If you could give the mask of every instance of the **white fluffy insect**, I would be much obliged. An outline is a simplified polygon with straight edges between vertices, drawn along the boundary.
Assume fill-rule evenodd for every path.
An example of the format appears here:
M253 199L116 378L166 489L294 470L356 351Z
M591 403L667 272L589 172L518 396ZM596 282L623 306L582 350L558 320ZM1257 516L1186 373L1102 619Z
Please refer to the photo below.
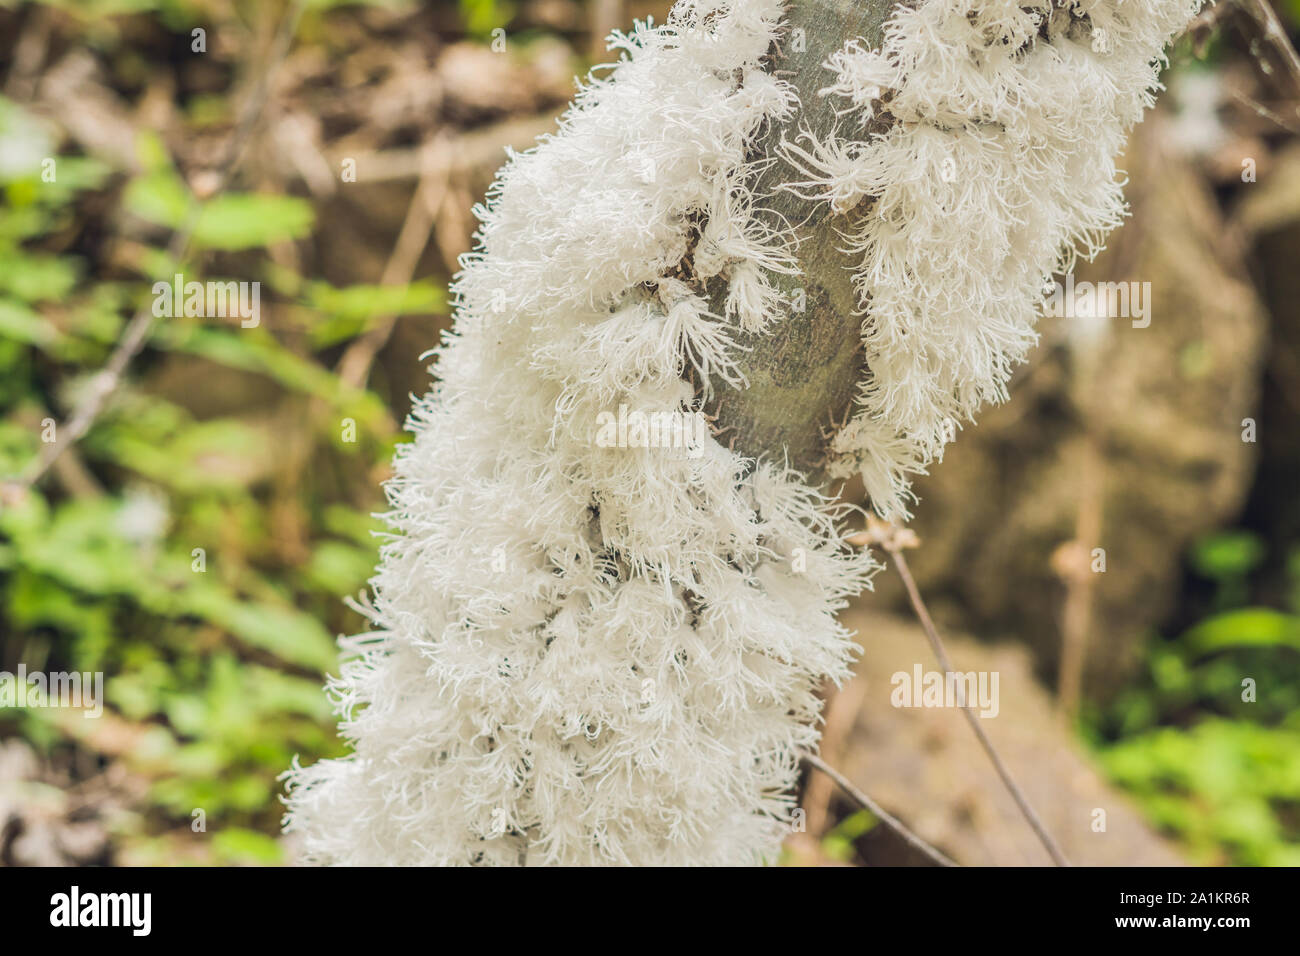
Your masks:
M862 258L855 276L865 314L863 333L870 378L862 384L860 413L834 440L833 476L861 472L874 505L882 514L906 516L907 474L922 470L982 404L1005 400L1007 380L1036 338L1034 327L1051 274L1070 271L1077 255L1093 256L1125 213L1116 159L1130 130L1154 101L1165 44L1190 21L1202 0L931 0L899 6L887 25L884 46L876 52L851 42L828 63L835 76L825 93L841 99L848 122L833 136L787 143L787 155L809 174L803 189L843 211L869 199L870 212L852 232L848 246ZM854 130L884 111L894 120L887 134L864 141Z
M701 397L686 378L736 380L732 334L783 320L769 277L791 267L790 239L757 226L746 153L763 121L787 122L798 106L794 92L761 62L782 31L782 0L682 0L665 26L642 25L615 43L625 53L608 77L581 90L556 135L506 163L481 215L480 245L455 283L456 326L439 352L438 383L411 414L414 441L400 450L389 489L391 529L366 609L375 631L343 641L350 658L331 686L353 754L291 771L286 824L312 862L367 864L735 864L771 861L789 827L800 748L816 746L820 682L845 678L855 645L834 614L869 581L873 559L842 544L841 509L774 462L753 463L709 437L690 448L596 437L620 405L658 421L699 415ZM844 210L870 199L870 213L853 234L870 370L856 418L835 440L837 474L861 470L878 511L902 514L907 476L941 451L944 423L1004 394L1009 369L1028 347L1045 276L1076 246L1091 252L1122 213L1113 156L1151 98L1163 44L1193 11L1191 0L934 0L898 6L879 53L851 43L827 64L828 91L847 111L835 136L786 143L808 175L799 188ZM711 315L702 289L675 277L702 221L694 273L731 277L726 315ZM885 102L895 123L883 137L858 132Z

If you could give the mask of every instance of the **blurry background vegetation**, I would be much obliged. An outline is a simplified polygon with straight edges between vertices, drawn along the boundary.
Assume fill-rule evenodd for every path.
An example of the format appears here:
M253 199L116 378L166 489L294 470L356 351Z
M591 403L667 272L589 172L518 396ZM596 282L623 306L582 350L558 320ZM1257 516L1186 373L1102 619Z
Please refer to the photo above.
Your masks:
M0 519L0 670L104 671L108 707L99 721L56 710L0 711L0 863L283 863L277 777L298 753L305 762L342 752L321 681L336 664L334 637L366 626L340 597L360 594L375 562L383 481L412 395L428 388L425 353L448 325L447 281L472 240L472 213L509 145L522 149L548 129L612 29L667 10L667 2L533 0L308 5L234 185L204 205L185 279L260 280L262 322L182 317L163 320L91 431L34 490L6 489ZM1164 109L1174 136L1202 117L1181 157L1225 217L1250 226L1225 231L1262 302L1261 361L1249 369L1261 440L1243 447L1235 490L1193 531L1151 541L1171 571L1116 606L1142 633L1125 637L1124 667L1088 675L1077 730L1100 766L1196 862L1300 865L1300 503L1296 499L1299 291L1288 273L1300 259L1300 120L1283 66L1266 69L1245 23L1218 31L1197 58L1184 39L1173 72L1204 84ZM283 4L232 0L69 0L0 5L0 477L19 474L39 452L46 420L65 421L156 279L178 272L163 247L205 185L268 54ZM1034 642L1056 628L1064 594L1044 590L1044 609L982 607L961 592L970 556L935 550L926 590L951 621L982 637L1026 642L1050 685L1057 655ZM816 835L825 860L869 862L872 819L839 806ZM1000 551L978 560L1015 586L1015 564ZM1245 190L1289 182L1247 216ZM1026 432L1024 419L993 425L985 440ZM1052 539L1018 548L1046 568ZM1241 156L1258 161L1260 183L1241 183ZM1258 702L1241 701L1241 677L1259 680ZM1277 6L1296 32L1300 0ZM938 522L926 545L954 535ZM54 182L41 179L45 159L55 158ZM1184 346L1182 364L1208 360ZM1051 368L1051 341L1034 367Z

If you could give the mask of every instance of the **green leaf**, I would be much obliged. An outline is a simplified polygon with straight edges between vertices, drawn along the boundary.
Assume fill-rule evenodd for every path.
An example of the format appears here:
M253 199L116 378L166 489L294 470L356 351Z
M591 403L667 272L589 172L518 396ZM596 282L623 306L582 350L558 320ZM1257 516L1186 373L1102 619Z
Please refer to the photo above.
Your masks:
M272 714L298 714L326 722L332 713L332 706L329 699L323 692L319 681L307 679L251 663L242 663L241 669L244 680L259 713ZM241 705L246 705L247 701L240 701Z
M8 298L0 298L0 337L14 339L36 347L45 348L54 344L60 337L55 327L37 313L22 303Z
M309 234L314 222L314 212L309 202L295 196L227 193L215 198L203 208L195 233L195 242L202 247L233 251L266 246L276 242L301 238Z
M322 541L315 546L306 573L312 584L323 592L331 594L351 594L360 589L371 575L375 564L377 549L363 549L340 542Z
M299 197L245 193L225 193L204 204L194 229L194 241L200 247L231 251L261 247L280 241L301 238L309 234L314 221L314 212L309 202ZM172 229L180 228L186 220L194 197L186 184L169 168L161 168L132 180L126 191L123 204L131 213L149 222Z
M275 459L276 440L270 425L253 425L236 419L224 418L187 424L164 436L157 435L128 421L103 429L93 444L97 453L158 483L178 490L193 493L205 490L243 489L262 481L271 470Z
M324 348L363 333L377 317L433 313L445 310L446 302L442 287L431 282L423 281L402 285L356 285L340 289L323 282L311 282L306 289L304 306L323 317L311 329L312 344L317 348Z
M110 641L112 632L110 609L106 604L85 602L84 596L48 577L21 568L13 577L7 597L8 623L15 627L53 626L77 637L82 656L77 669L101 669L103 654ZM94 654L86 655L92 649Z
M135 151L141 167L148 173L165 172L170 171L175 175L170 152L159 134L151 130L146 130L138 135L135 142Z
M249 330L238 331L189 325L171 324L158 327L153 341L161 347L193 354L226 366L267 375L288 388L332 400L336 398L340 390L339 382L328 370L287 350L266 333Z
M337 667L337 652L333 639L314 618L294 608L236 599L214 587L192 589L183 599L187 610L221 627L237 638L252 646L268 652L283 660L324 673Z
M267 866L274 866L283 862L283 851L279 843L273 838L257 831L239 828L226 828L213 835L213 849L220 861L228 865L247 864Z
M378 547L376 535L387 531L387 526L382 519L356 510L350 507L335 504L326 507L323 514L323 522L326 530L341 537L345 537L373 553Z
M133 214L146 221L173 229L179 228L185 220L194 199L188 188L171 168L163 168L135 178L128 185L123 198L124 207Z
M1204 577L1216 580L1245 576L1261 564L1265 554L1264 544L1258 536L1249 531L1233 531L1212 536L1197 543L1191 553L1191 562L1195 570Z
M68 295L78 280L79 271L76 258L18 253L0 260L0 292L8 293L25 302L60 301Z
M81 593L99 595L131 594L144 599L151 592L157 591L157 584L149 577L140 573L135 549L117 530L120 502L105 498L93 500L74 500L60 507L49 524L39 529L28 527L14 535L20 546L23 565L49 576Z
M1189 647L1197 654L1206 654L1235 647L1288 647L1300 649L1300 617L1261 607L1252 607L1222 613L1204 621L1190 630L1185 638Z
M373 434L383 434L388 417L386 407L374 393L347 388L327 369L290 351L263 330L236 330L177 324L157 326L152 343L162 348L187 352L230 367L266 375L288 388L324 399Z
M109 165L93 157L57 156L55 168L55 179L53 183L42 183L42 200L56 204L61 204L70 200L75 192L101 189L113 171Z

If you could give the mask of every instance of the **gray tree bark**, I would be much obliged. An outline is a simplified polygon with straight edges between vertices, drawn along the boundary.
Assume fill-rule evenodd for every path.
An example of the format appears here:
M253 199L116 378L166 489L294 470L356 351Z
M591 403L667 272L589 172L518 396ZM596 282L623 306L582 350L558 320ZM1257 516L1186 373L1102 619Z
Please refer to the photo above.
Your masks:
M763 333L738 335L738 342L745 350L738 364L748 386L737 388L715 379L713 409L722 438L743 454L779 462L786 460L816 484L823 480L829 438L850 412L857 386L865 372L860 333L862 318L851 279L856 262L842 251L841 233L852 226L855 212L834 216L827 204L806 201L778 187L800 177L776 152L782 138L793 139L802 128L823 135L836 126L835 103L818 94L833 79L824 66L828 56L854 37L873 48L881 45L883 25L898 0L793 0L788 11L789 28L773 58L773 68L795 86L801 107L786 124L771 124L756 141L751 158L769 161L755 182L756 212L763 220L794 225L798 241L797 262L802 275L776 277L775 285L787 304L786 313ZM728 285L724 277L709 284L713 310L721 315Z

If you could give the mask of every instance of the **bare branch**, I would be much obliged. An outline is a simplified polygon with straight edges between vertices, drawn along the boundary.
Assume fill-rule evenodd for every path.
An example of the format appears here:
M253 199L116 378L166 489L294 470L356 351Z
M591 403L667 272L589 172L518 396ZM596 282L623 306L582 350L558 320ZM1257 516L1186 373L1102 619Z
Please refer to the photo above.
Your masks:
M1289 121L1253 98L1238 90L1233 89L1230 94L1239 102L1253 111L1262 118L1295 135L1300 135L1300 124Z
M902 551L903 547L915 547L917 542L913 533L868 516L868 530L849 537L848 543L857 546L878 545L890 555L906 589L913 608L946 676L956 674L941 639L913 578ZM992 763L999 776L1024 816L1057 866L1071 866L1017 784L980 723L980 719L964 698L964 688L960 682L955 681L960 709Z
M1279 55L1288 68L1297 91L1300 91L1300 57L1271 5L1263 0L1238 0L1263 31L1264 37Z
M800 752L800 758L804 763L826 775L860 806L870 812L901 837L910 845L920 851L940 866L955 867L959 865L911 831L900 821L891 815L870 797L852 784L848 779L817 756L807 752Z
M381 286L399 286L409 284L432 234L437 217L446 196L451 166L447 141L440 137L426 143L421 150L421 173L402 226L380 280ZM397 320L396 315L380 316L370 329L351 343L340 360L336 370L344 383L354 387L364 387L375 358L391 336Z

